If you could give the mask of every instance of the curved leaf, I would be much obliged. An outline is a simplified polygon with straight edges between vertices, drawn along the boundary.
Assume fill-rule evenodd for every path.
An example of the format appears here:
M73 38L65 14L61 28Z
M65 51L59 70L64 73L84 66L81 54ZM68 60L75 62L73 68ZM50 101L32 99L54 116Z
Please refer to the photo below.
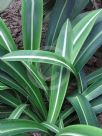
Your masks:
M4 47L2 48L6 48L4 49L11 51L9 52L17 50L16 46L12 37L7 27L1 18L0 19L0 45Z
M22 87L19 86L15 80L11 78L8 74L0 70L0 81L5 84L11 88L12 88L18 91L19 93L20 91L25 94L24 89L23 91Z
M68 99L71 103L75 109L75 111L76 111L81 124L93 125L94 126L99 126L98 123L97 119L94 112L93 111L91 107L91 106L88 101L84 96L80 95L74 95L76 96L72 96L70 97L69 95Z
M82 19L80 20L82 21L80 21L74 26L73 31L74 36L73 37L73 49L72 58L72 62L73 64L75 60L83 45L85 41L93 27L97 18L99 15L100 13L101 15L102 10L96 10L92 12L91 12Z
M91 104L94 111L99 114L100 113L102 112L102 95L99 97L98 97L95 99L91 101Z
M88 84L90 84L96 81L97 80L102 78L102 68L100 68L90 74L88 75L87 76L87 80Z
M56 125L45 122L43 123L42 124L42 125L52 132L57 133L59 132L59 129Z
M23 105L17 106L17 107L11 114L9 117L9 119L18 119L24 111L24 109L25 109L27 105L23 104L25 105L21 104Z
M13 62L15 63L9 62L9 63L7 62L3 63L5 62L1 62L1 67L0 69L5 70L6 74L7 73L18 82L16 84L21 86L24 88L21 90L24 90L19 92L22 93L25 97L29 95L30 97L28 98L34 107L34 108L36 107L40 110L38 111L43 111L42 114L43 112L45 117L45 113L46 109L45 109L43 100L39 90L30 80L32 79L28 78L28 77L27 73L28 74L24 66L18 62ZM16 88L15 89L16 91Z
M10 135L11 136L18 134L29 132L33 132L40 131L46 133L47 133L47 132L46 128L41 125L41 124L33 122L34 121L22 120L4 120L0 121L0 136Z
M18 100L9 93L7 92L2 92L4 93L0 93L0 101L3 103L15 108L19 105L21 104ZM27 110L24 110L24 113L31 119L37 122L39 122L39 120L37 116L36 117L35 113L31 112L29 109L25 109Z
M97 133L97 136L102 136L102 129L96 127L84 125L72 125L74 126L65 127L67 128L62 129L58 135L59 136L96 136Z
M102 95L102 79L100 79L98 80L87 88L83 93L83 94L89 101L94 99L99 96Z
M52 64L66 67L66 68L75 74L75 70L71 64L62 57L57 54L45 51L41 51L37 50L33 51L23 50L25 51L21 50L23 51L16 51L9 53L1 58L2 60L9 61L27 61L38 62Z
M9 89L9 87L4 84L0 82L0 91L3 90Z
M74 64L78 72L79 71L83 68L83 67L89 60L96 51L101 45L102 41L102 28L101 30L102 26L102 23L99 23L96 25L95 26L92 30L92 31L85 42L82 49L81 50L79 54L76 59Z
M22 62L28 70L33 77L35 79L39 86L39 88L43 89L47 97L48 97L48 90L49 90L47 85L42 76L39 75L39 73L37 73L37 69L32 65L27 64L26 62Z

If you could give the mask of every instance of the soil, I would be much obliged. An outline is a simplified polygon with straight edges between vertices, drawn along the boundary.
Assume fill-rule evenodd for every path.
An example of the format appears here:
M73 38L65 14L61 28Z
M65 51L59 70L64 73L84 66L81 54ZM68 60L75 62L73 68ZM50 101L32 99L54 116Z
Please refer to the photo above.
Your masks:
M15 0L5 12L0 13L0 17L4 19L5 22L9 28L11 32L16 44L18 48L22 48L22 40L21 25L21 0ZM102 67L102 48L100 48L88 63L87 65L86 63L85 69L86 73L89 73L93 71L98 68ZM45 42L46 32L47 28L47 24L44 24L43 30L42 43L43 45ZM102 7L102 2L101 0L97 0L97 1L96 3L95 0L92 1L95 2L93 7L94 9L94 7L98 8L95 6ZM102 115L100 114L98 118L102 125ZM37 135L33 134L36 136L39 136Z

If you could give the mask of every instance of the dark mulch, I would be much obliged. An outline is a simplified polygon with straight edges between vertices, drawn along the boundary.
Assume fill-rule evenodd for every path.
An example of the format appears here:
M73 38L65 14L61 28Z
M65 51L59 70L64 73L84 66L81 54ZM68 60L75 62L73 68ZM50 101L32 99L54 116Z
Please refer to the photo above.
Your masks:
M21 1L19 0L15 0L6 11L0 14L0 17L2 17L6 23L7 25L10 29L13 37L18 48L22 47L22 40L21 25ZM86 74L87 73L89 73L93 71L98 68L102 67L102 48L100 48L88 63L85 67ZM93 0L93 4L94 4L93 8L96 7L96 8L101 7L102 7L102 0ZM46 43L45 42L46 32L47 28L47 24L45 24L43 28L43 33L42 44ZM98 118L102 125L102 115L100 114Z
M22 42L21 38L22 40L21 27L21 13L20 15L21 9L21 1L20 0L16 0L14 1L13 1L9 8L4 12L0 14L0 17L4 19L5 22L11 31L13 37L17 46L17 47L21 47L22 46Z

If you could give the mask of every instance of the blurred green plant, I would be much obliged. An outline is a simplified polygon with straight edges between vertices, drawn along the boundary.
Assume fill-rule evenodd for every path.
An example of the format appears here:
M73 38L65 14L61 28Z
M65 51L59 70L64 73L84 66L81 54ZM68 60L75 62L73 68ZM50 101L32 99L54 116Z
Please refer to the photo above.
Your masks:
M102 136L102 131L99 127L99 124L97 120L97 114L102 113L102 68L88 75L85 75L83 67L84 67L91 57L101 45L102 41L102 9L84 13L78 15L81 10L85 7L88 2L83 0L81 7L77 8L78 4L74 3L72 4L72 1L56 1L55 7L53 9L51 14L51 18L49 28L47 36L47 41L46 45L47 51L40 50L41 39L43 18L43 0L22 0L22 24L23 44L24 50L18 50L12 37L7 27L1 18L0 21L0 105L1 109L0 114L0 136L10 135L11 136L24 136L31 135L27 132L40 132L44 135L71 136L69 135L78 136L91 136ZM40 63L44 63L44 65L51 64L51 73L47 73L52 76L51 77L50 83L43 77L40 65ZM76 80L76 88L70 92L68 88L72 79ZM72 5L75 4L73 8L69 6L68 2ZM70 12L70 15L66 14ZM53 46L53 52L51 51ZM64 106L64 102L66 103Z

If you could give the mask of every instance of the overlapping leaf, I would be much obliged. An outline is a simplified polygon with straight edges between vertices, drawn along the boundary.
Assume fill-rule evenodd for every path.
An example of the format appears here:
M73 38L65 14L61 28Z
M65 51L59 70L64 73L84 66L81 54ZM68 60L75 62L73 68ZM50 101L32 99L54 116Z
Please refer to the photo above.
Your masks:
M6 66L1 60L2 65L1 63L1 69L4 70L6 72L7 72L9 68L10 75L14 77L12 78L16 78L16 81L22 81L17 84L20 84L22 86L23 84L23 88L27 89L26 90L27 92L29 88L29 92L31 96L31 97L30 101L34 101L32 102L34 106L35 104L37 108L43 111L42 113L47 114L45 113L46 109L44 106L41 95L39 91L30 81L27 76L27 72L25 71L24 73L23 69L24 71L24 68L20 62L20 64L18 63L19 64L14 63L10 64L12 63L6 63ZM1 39L0 43L4 45L4 48L10 52L16 50L16 46L6 26L2 20L0 20L0 22L2 26L2 27L1 31L0 31L2 35L1 36L2 39ZM37 81L40 81L40 84L41 82L44 87L42 80L40 80L40 78L35 71L35 73ZM6 39L2 37L5 37L6 35ZM15 77L14 75L15 73ZM24 92L23 90L22 92ZM35 100L34 98L35 96ZM3 66L3 69L2 68ZM34 74L34 71L33 72Z
M96 81L97 80L102 78L102 68L100 68L90 74L88 75L87 76L87 80L88 84L90 84Z
M4 84L0 82L0 91L5 90L10 88Z
M14 108L18 108L16 107L21 104L17 99L18 98L13 97L10 93L6 92L2 92L4 93L0 93L0 100L1 102ZM35 113L34 113L28 109L24 110L24 113L31 119L37 122L39 122L39 120Z
M78 72L79 71L83 68L83 67L89 60L101 45L102 41L102 28L101 30L102 26L102 23L99 23L95 25L87 39L84 44L83 47L80 52L75 61L75 66Z
M97 133L97 136L101 136L102 134L102 130L99 128L85 125L72 125L74 126L65 127L67 128L62 129L58 135L59 136L96 136Z
M76 111L81 124L91 125L96 126L98 126L98 122L94 112L93 111L91 107L91 106L88 101L84 96L80 95L74 95L76 96L72 96L70 97L69 95L68 99L71 103L75 109L75 111Z
M4 120L0 121L0 136L10 135L11 136L18 134L29 132L35 132L40 131L46 133L47 133L47 132L46 128L41 125L41 124L33 122L34 121L22 120Z
M75 73L75 70L71 64L62 57L57 54L45 51L41 51L37 50L33 51L23 50L25 51L21 50L23 51L15 51L7 54L1 58L2 60L7 61L26 61L30 62L28 61L36 62L45 63L57 65L65 67L74 73Z
M17 107L11 114L9 117L9 119L18 119L24 111L24 109L25 109L27 105L23 104L19 106L17 106Z
M74 36L73 37L73 48L72 59L72 63L74 62L82 47L85 41L93 27L97 18L102 12L102 10L98 10L91 12L88 14L80 21L74 26L73 31Z
M63 103L67 90L67 88L70 76L70 71L69 71L66 69L62 67L54 66L53 66L52 70L51 85L51 89L50 102L49 107L48 122L53 123L55 123L57 119ZM72 45L71 30L71 25L69 20L67 20L64 25L60 33L57 43L55 53L59 54L66 59L70 59L70 53Z
M102 95L102 79L100 79L98 80L87 88L83 93L83 94L89 101L94 99L99 96Z

